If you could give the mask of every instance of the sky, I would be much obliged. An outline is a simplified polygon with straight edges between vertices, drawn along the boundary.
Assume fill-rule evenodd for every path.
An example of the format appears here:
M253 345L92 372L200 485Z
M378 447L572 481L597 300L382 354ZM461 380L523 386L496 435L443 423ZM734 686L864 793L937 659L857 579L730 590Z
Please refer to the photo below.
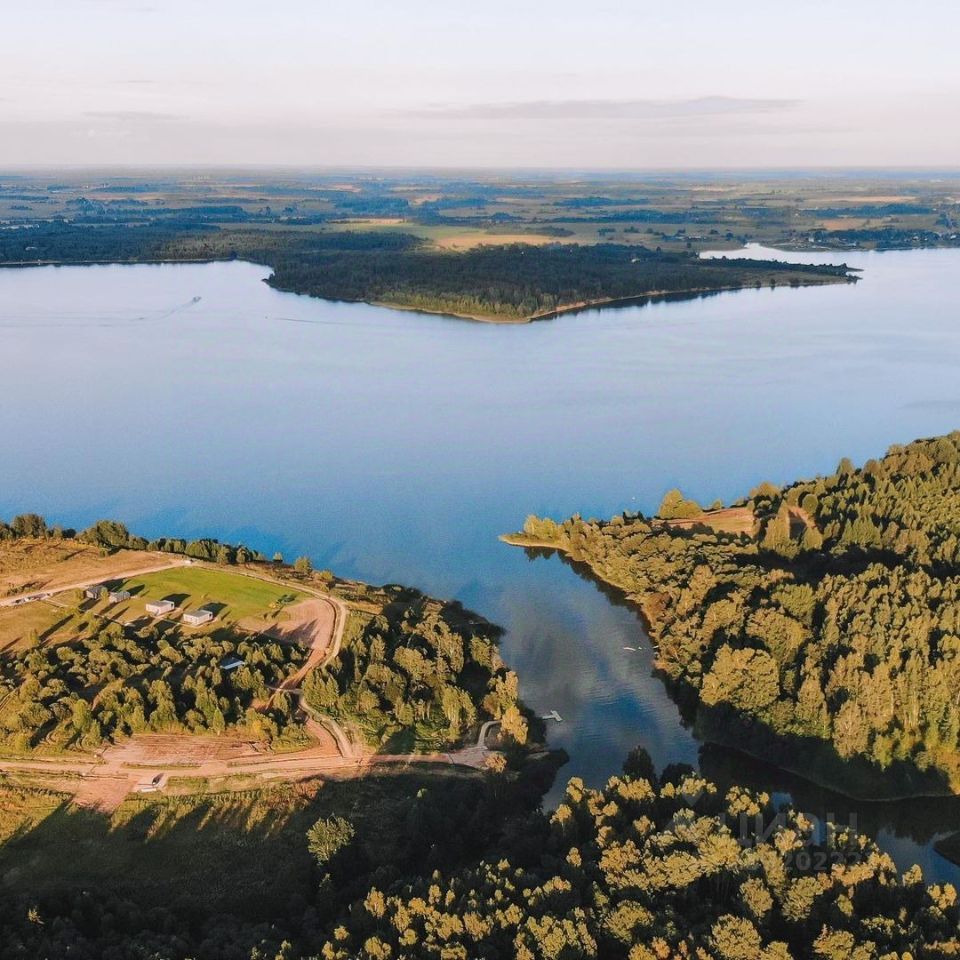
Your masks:
M593 0L271 0L1 0L3 40L0 62L0 165L246 165L629 169L846 166L955 167L960 163L960 4L952 0L805 0L793 3L751 0L665 2Z

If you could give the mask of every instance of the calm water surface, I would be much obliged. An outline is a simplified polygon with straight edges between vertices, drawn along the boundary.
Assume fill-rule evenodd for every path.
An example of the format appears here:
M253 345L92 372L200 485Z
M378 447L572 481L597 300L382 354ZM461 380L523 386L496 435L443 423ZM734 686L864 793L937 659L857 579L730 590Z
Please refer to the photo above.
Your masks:
M115 516L143 535L213 536L292 557L306 552L319 565L374 582L399 581L460 600L507 628L503 654L522 677L523 695L532 706L564 715L550 735L572 755L564 774L601 784L635 743L644 743L659 766L675 761L698 762L698 747L651 669L651 656L635 614L556 558L534 560L496 540L499 533L520 527L526 514L608 516L625 509L652 510L673 485L704 502L735 499L763 479L780 482L831 470L844 454L861 461L899 442L960 427L960 318L956 291L960 250L792 256L800 261L845 259L865 272L857 286L764 290L579 313L527 326L496 326L277 293L261 282L270 270L250 264L73 267L0 270L0 516L33 509L72 527ZM932 851L931 840L960 827L960 809L951 800L909 805L855 805L861 827L876 836L904 867L918 861L933 877L957 879L958 872ZM704 768L776 788L813 813L847 814L850 803L708 750Z

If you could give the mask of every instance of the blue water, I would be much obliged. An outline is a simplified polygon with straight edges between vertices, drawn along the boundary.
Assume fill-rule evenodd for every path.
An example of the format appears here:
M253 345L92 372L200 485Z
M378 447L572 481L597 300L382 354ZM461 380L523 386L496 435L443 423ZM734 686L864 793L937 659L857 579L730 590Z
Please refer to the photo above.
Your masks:
M860 461L894 444L960 426L960 318L956 290L960 250L934 250L884 254L794 255L793 260L846 260L864 271L858 285L752 291L584 312L530 325L498 326L278 293L261 282L270 270L253 264L51 267L0 271L0 516L33 509L74 528L112 516L144 535L214 536L290 557L309 553L317 565L375 582L398 581L462 601L508 629L502 652L521 677L524 697L533 707L562 713L550 736L572 756L565 772L600 784L641 741L659 764L698 761L698 747L651 669L651 655L635 615L556 558L531 560L496 537L521 525L526 514L607 516L626 509L654 510L666 489L676 486L705 503L736 498L764 479L779 482L830 470L844 454ZM874 807L860 818L905 867L917 860L934 877L956 876L927 841L960 825L956 807L939 803L919 817ZM827 802L792 785L796 802Z

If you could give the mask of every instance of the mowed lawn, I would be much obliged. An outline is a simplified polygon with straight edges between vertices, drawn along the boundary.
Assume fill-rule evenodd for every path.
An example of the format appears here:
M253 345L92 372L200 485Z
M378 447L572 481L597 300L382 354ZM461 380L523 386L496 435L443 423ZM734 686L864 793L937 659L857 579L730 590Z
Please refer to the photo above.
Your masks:
M127 622L146 616L145 604L153 600L172 599L178 607L169 617L178 618L185 612L208 606L216 612L216 619L207 625L208 629L235 624L252 631L264 629L285 619L287 606L305 598L304 594L292 588L259 580L226 570L192 567L179 567L127 579L112 578L105 581L113 590L121 586L133 594L131 600L113 604L108 601L84 602L78 607L76 598L80 591L60 593L49 602L36 601L18 606L0 608L0 654L12 654L37 642L45 645L69 640L89 625L91 614Z
M130 600L114 604L98 602L94 609L115 619L132 620L145 615L145 603L152 601L170 599L178 605L174 616L208 606L216 612L216 625L221 625L247 620L261 620L270 623L280 619L285 606L304 598L303 594L290 587L263 581L227 570L188 566L170 569L124 580L121 587L133 595Z

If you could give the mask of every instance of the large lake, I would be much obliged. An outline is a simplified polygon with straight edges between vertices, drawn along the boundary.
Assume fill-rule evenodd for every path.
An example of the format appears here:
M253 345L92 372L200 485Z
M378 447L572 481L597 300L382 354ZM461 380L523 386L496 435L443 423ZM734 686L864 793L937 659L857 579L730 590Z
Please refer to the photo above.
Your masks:
M0 517L31 509L74 528L108 516L145 535L213 536L291 557L309 553L317 565L375 582L398 581L462 601L508 629L502 652L521 677L524 698L534 707L563 715L550 736L572 756L564 772L600 784L640 742L659 764L698 761L698 748L651 669L651 654L635 614L556 558L534 559L497 541L497 534L520 527L526 514L608 516L626 509L654 510L666 489L676 486L704 502L735 499L763 479L781 482L831 470L844 454L862 462L893 444L960 426L960 318L956 291L960 250L792 256L795 261L844 260L864 270L858 285L752 291L584 312L530 325L499 326L276 293L262 282L270 270L250 263L0 269ZM958 871L932 851L930 840L960 827L960 808L952 801L891 805L852 804L860 827L877 837L904 867L918 861L932 878L958 879ZM847 818L849 803L711 750L702 759L708 772L787 790L805 810Z

